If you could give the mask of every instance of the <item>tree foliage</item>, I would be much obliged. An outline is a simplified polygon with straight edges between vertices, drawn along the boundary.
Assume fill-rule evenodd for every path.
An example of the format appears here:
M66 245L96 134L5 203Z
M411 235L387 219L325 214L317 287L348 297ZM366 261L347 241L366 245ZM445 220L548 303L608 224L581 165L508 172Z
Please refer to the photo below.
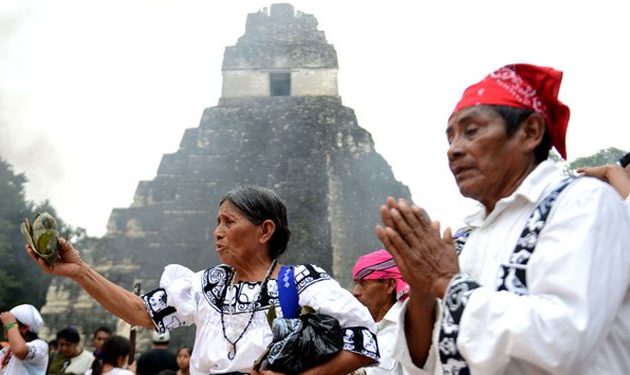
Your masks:
M53 206L47 201L38 204L25 200L25 184L27 180L24 174L15 174L12 165L0 157L0 311L5 311L18 304L27 303L40 307L44 304L47 289L51 279L49 275L43 273L24 251L24 240L18 227L27 216L32 221L36 213L46 211L56 217L60 226L62 236L75 241L85 239L85 230L81 228L75 229L63 222L58 216Z
M580 167L590 167L602 165L611 164L617 162L622 156L626 154L626 151L625 151L612 147L611 148L603 149L592 155L587 157L581 157L576 159L569 164L570 170L575 170Z

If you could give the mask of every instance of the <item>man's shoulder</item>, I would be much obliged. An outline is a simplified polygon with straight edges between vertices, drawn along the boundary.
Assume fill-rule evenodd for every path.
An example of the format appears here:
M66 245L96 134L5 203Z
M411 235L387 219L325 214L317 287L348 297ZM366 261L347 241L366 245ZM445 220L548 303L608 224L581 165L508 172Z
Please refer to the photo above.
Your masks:
M93 360L94 358L94 356L91 352L84 349L83 349L79 355L75 358L79 358L83 360Z
M90 365L94 359L94 355L90 352L84 349L82 349L80 354L70 360L74 363L80 363L78 362L84 363L88 363L89 361Z

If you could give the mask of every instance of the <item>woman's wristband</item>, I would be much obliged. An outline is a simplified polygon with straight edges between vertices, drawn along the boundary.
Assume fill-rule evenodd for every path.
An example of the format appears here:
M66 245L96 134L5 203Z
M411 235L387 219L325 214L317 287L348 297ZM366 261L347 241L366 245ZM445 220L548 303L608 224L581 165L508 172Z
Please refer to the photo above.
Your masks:
M4 332L7 333L9 329L13 328L18 326L18 323L14 321L7 323L4 327Z

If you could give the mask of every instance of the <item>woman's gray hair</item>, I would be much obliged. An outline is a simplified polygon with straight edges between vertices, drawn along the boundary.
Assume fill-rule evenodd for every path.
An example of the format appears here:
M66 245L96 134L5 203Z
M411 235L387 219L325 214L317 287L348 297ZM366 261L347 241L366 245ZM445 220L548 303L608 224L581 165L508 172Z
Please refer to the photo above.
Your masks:
M276 193L269 189L257 186L246 185L238 187L230 191L220 200L220 205L228 201L240 210L248 220L254 224L258 225L267 220L273 221L275 225L275 230L269 243L269 248L270 256L274 259L282 255L286 250L290 235L290 231L288 225L286 207L284 203Z

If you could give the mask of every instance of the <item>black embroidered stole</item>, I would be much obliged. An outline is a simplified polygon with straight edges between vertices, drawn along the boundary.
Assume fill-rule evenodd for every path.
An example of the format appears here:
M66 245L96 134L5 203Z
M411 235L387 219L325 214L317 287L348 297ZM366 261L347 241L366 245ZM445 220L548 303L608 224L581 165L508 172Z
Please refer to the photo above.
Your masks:
M501 265L495 286L498 291L505 290L520 295L527 294L526 270L528 262L535 249L540 233L546 224L547 218L559 194L576 178L568 177L561 181L557 187L550 193L536 206L520 236L507 264ZM470 295L481 286L466 273L460 273L453 278L447 290L443 303L443 309L438 344L440 360L445 375L468 375L470 371L464 359L459 352L456 344L459 331L459 324ZM465 228L454 235L456 250L459 256L467 240L472 231L472 228Z

